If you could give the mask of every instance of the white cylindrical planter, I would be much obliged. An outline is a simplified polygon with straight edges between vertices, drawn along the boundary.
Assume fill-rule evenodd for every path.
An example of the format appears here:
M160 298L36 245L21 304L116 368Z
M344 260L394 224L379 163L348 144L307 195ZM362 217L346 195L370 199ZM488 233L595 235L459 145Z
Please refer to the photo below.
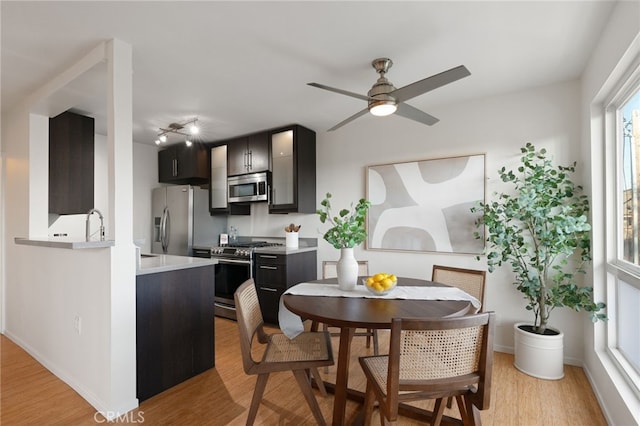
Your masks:
M299 236L298 232L286 232L285 235L286 235L285 240L285 246L288 248L298 248L299 244Z
M353 248L341 248L341 255L337 265L337 276L339 289L345 291L350 291L354 290L357 283L358 273L358 264L354 256Z
M516 323L514 326L514 366L519 370L529 375L537 378L553 380L561 379L564 375L563 366L563 333L558 330L546 327L558 333L557 335L541 335L523 330L518 326L529 326L532 324L524 323Z

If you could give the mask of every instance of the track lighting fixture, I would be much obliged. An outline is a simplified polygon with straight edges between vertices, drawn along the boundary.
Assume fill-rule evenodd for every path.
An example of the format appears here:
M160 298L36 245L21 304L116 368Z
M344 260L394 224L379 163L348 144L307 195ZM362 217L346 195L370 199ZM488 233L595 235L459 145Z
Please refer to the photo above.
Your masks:
M174 134L185 136L185 144L190 147L193 143L189 137L195 135L199 133L199 128L197 124L198 118L193 119L182 123L170 123L167 128L160 128L160 133L158 133L158 137L155 142L156 145L167 142L168 138L167 135ZM188 133L182 130L188 126Z

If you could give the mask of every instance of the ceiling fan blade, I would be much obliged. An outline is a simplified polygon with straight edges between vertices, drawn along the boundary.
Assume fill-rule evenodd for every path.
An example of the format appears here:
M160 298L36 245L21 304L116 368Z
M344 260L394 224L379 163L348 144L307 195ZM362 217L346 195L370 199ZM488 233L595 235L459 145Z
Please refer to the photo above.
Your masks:
M400 88L390 93L399 103L410 99L445 85L470 75L472 75L465 66L461 65L459 66L442 72Z
M351 116L327 130L328 131L332 131L337 129L343 126L367 113L368 113L368 109L366 108Z
M409 105L404 103L400 103L402 104L398 104L395 114L399 115L406 118L431 126L439 121L439 119Z
M348 96L367 101L370 100L368 96L358 94L340 89L335 88L317 83L311 82L313 83L306 83L309 85L318 88L330 91Z

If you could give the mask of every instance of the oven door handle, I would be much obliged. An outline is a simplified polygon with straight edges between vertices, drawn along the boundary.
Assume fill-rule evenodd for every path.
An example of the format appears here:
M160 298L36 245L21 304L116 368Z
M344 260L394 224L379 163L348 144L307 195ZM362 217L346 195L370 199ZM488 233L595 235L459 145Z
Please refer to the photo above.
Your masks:
M218 260L219 265L220 264L239 264L250 265L252 261L248 260L242 260L228 259L224 258L224 259L213 257L211 258L214 259Z

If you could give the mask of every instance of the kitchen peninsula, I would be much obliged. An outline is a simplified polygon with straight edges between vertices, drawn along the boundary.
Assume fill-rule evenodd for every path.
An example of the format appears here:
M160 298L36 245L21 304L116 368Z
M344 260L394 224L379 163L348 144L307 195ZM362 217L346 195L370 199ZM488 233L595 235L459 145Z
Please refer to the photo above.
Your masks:
M215 366L214 347L214 266L218 260L157 254L159 255L142 255L137 272L136 287L136 320L137 398L142 401L208 369Z

